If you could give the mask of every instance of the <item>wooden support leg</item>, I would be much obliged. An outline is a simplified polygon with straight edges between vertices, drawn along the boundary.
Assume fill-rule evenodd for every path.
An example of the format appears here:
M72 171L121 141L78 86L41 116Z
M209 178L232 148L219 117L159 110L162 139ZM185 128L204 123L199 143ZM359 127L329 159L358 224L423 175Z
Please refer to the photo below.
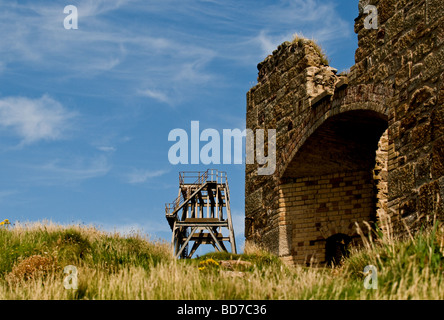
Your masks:
M191 258L200 245L201 243L202 242L198 240L196 241L195 241L191 250L188 256L187 257L187 258Z
M214 245L216 249L220 252L221 251L223 251L223 249L221 245L220 244L220 243L210 227L206 227L206 228L209 232L214 241Z
M179 251L176 255L176 258L180 257L180 256L184 250L191 238L193 234L197 229L199 227L194 227L191 231L184 243L182 245Z
M172 234L171 247L173 256L176 256L177 250L177 243L176 238L177 229L175 221L174 224Z

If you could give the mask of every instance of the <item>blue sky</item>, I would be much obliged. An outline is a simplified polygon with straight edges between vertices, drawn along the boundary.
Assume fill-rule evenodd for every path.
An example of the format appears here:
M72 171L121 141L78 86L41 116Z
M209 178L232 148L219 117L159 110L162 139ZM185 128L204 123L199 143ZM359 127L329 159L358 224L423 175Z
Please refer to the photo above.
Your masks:
M244 243L244 165L171 165L168 160L168 149L175 143L168 141L168 133L176 127L190 132L190 121L199 121L201 130L212 127L220 132L224 129L245 128L246 92L257 83L257 65L281 43L298 33L317 40L325 50L333 66L341 71L353 66L357 40L353 30L354 19L358 14L358 0L219 1L215 0L163 1L128 0L0 1L0 220L8 218L11 222L49 220L59 223L77 223L94 224L105 230L127 231L137 229L155 238L170 240L171 233L164 215L164 204L176 198L178 187L178 172L215 168L228 172L238 248ZM78 29L66 30L62 24L67 15L63 11L68 4L78 8Z

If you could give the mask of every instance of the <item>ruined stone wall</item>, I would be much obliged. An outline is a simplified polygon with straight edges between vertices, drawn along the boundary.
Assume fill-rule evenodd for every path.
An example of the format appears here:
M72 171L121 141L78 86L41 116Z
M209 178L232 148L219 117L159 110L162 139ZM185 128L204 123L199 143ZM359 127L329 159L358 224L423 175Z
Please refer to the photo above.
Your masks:
M361 7L368 3L377 5L380 25L378 30L366 30L363 25L364 14L356 19L355 30L358 35L358 47L355 57L356 61L349 80L358 83L376 83L393 88L393 97L388 101L389 115L388 209L397 233L405 231L405 223L414 230L418 229L422 222L437 215L443 218L443 208L444 184L442 167L444 142L443 109L444 94L443 90L444 72L444 2L439 0L407 1L382 0L378 1L361 1Z
M297 143L294 134L304 126L304 112L310 108L310 101L324 90L319 77L315 80L317 76L325 76L325 82L333 88L336 78L333 68L321 65L322 57L311 42L306 41L291 43L284 43L276 50L274 55L270 56L262 63L258 65L259 73L258 80L259 84L250 90L247 95L247 127L253 130L260 129L277 129L277 173L283 164L287 144ZM247 240L265 244L272 252L279 253L279 197L278 190L280 178L278 174L270 176L257 176L257 164L246 164L246 230Z
M257 164L246 165L246 239L262 245L285 260L305 264L308 260L325 261L326 242L333 234L342 234L352 237L356 235L356 226L376 222L378 218L387 213L393 223L393 231L398 234L404 233L406 225L415 230L422 223L435 217L443 219L444 174L444 88L444 31L444 3L437 0L410 1L404 0L372 0L359 2L360 10L368 3L378 8L378 30L364 28L365 14L361 11L354 23L359 45L355 55L355 64L347 75L338 75L335 69L327 65L319 49L313 42L301 39L293 42L285 42L259 65L258 84L247 93L247 129L277 129L276 173L270 176L257 176Z

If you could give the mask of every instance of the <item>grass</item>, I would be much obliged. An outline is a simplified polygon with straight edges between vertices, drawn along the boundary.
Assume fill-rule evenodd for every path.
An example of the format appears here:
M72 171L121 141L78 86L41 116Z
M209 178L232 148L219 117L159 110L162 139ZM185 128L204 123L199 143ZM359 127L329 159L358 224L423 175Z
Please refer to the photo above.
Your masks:
M328 66L330 64L330 60L329 58L322 47L313 39L307 39L301 35L295 34L293 36L292 43L294 43L303 48L304 44L308 44L312 46L315 52L319 55L321 64Z
M412 237L401 239L383 236L364 240L365 246L354 250L341 266L333 268L290 266L284 265L278 257L252 246L247 247L244 254L210 253L196 259L178 261L172 258L168 244L151 241L138 233L122 236L117 233L107 233L88 226L62 226L49 223L35 223L27 225L17 225L7 228L0 227L0 299L218 299L437 299L444 299L443 273L444 269L444 226L436 223L433 228L426 229ZM363 270L366 265L374 265L378 272L378 290L366 290L363 285L364 277ZM62 281L68 276L62 272L66 265L75 265L78 271L78 290L66 290Z

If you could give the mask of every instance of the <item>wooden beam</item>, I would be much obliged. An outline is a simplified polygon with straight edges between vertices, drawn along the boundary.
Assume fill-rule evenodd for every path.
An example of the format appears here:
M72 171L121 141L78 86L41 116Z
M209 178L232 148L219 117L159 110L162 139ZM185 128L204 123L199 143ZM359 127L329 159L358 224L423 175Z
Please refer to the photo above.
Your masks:
M191 238L193 233L197 230L198 227L194 227L190 233L186 240L182 245L179 251L176 255L176 258L180 257L180 256L184 250Z
M207 189L208 191L209 198L211 202L211 214L208 218L211 216L212 217L214 217L215 213L214 211L215 207L215 201L213 193L213 189L212 184L209 184Z
M203 190L199 191L197 195L199 200L200 205L199 208L199 218L203 218L203 208L205 205L204 201L202 197L202 191Z
M206 227L214 241L215 245L216 245L218 250L221 251L223 251L223 249L215 235L214 235L212 230L208 227Z
M189 200L190 199L194 198L197 193L205 187L206 183L202 185L187 198L189 199L185 199L185 200L179 207L174 210L173 214L181 209Z
M233 228L231 211L230 202L230 193L228 181L226 181L225 189L225 193L227 213L227 220L229 224L228 229L229 229L229 233L230 241L232 252L236 254L237 252L235 240L234 228Z

